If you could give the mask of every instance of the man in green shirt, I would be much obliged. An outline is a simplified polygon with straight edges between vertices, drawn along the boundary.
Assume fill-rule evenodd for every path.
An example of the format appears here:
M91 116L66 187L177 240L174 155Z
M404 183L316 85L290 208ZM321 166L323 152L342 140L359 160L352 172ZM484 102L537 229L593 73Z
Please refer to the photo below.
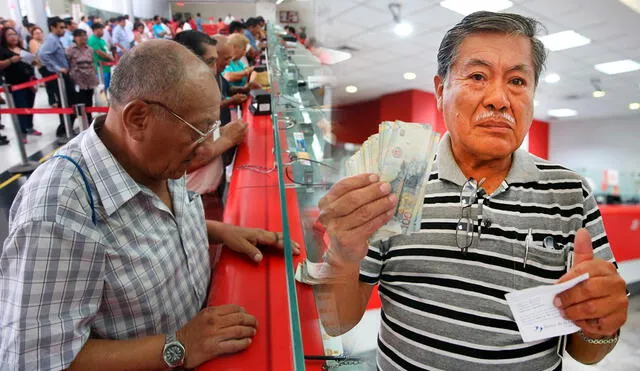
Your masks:
M104 25L100 23L94 23L92 26L93 35L88 40L88 44L91 49L93 49L93 57L96 68L100 71L99 62L107 62L114 61L114 57L110 54L108 45L106 41L102 39L104 32ZM103 78L105 90L109 88L111 75L111 66L103 66L101 71Z

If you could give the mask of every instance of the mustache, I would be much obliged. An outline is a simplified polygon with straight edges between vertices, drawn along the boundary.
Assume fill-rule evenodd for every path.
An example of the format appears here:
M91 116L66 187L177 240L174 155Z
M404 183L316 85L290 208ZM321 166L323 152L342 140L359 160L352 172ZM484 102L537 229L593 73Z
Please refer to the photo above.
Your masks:
M515 119L513 116L506 112L502 112L488 111L489 112L485 112L481 113L475 117L474 122L478 122L483 121L489 119L494 119L498 121L506 121L511 124L515 124Z

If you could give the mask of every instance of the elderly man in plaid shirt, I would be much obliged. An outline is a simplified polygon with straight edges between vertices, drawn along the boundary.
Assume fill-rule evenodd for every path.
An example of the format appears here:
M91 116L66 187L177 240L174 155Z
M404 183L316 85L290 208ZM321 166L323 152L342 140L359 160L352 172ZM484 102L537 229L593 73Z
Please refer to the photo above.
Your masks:
M206 65L184 47L171 41L156 40L140 45L125 55L113 77L111 89L112 103L109 112L38 168L19 192L11 209L9 235L0 252L0 370L73 369L87 370L154 369L182 366L190 368L217 356L246 349L256 332L256 319L235 305L204 308L210 279L209 244L220 241L260 262L262 255L256 244L282 246L280 233L229 226L204 219L202 203L198 195L186 190L184 173L200 144L214 132L218 124L220 96L213 76Z

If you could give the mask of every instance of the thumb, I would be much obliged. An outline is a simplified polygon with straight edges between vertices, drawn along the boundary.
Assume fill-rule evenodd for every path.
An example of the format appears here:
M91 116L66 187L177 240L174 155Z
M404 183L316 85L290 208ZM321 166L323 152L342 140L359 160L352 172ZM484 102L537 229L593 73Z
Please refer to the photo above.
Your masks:
M584 262L589 261L593 259L593 250L592 246L591 237L587 229L582 228L577 231L575 236L574 243L574 252L573 265L574 267Z

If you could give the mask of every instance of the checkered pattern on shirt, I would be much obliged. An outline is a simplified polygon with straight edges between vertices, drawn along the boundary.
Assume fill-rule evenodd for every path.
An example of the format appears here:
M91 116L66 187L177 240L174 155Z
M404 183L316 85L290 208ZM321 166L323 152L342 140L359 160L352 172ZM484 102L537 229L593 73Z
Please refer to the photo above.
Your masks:
M106 148L97 135L101 122L97 122L60 151L78 162L88 177L96 207L98 223L93 226L87 192L80 174L70 161L59 158L51 159L38 168L19 192L11 209L9 233L0 254L0 370L18 369L26 370L67 368L89 338L126 339L176 331L197 314L205 302L210 273L208 246L201 198L186 190L184 178L169 181L174 210L174 214L148 189L135 183Z

